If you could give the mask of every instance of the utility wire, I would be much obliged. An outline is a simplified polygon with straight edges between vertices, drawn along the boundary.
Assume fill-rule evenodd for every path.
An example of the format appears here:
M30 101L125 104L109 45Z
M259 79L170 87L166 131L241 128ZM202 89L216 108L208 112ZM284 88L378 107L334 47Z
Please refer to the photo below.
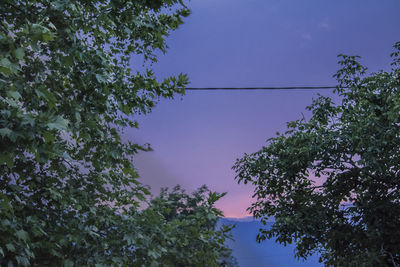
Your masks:
M287 86L283 87L188 87L184 89L187 90L195 90L199 91L206 90L210 91L213 90L298 90L305 89L309 90L328 89L333 89L338 88L335 86Z

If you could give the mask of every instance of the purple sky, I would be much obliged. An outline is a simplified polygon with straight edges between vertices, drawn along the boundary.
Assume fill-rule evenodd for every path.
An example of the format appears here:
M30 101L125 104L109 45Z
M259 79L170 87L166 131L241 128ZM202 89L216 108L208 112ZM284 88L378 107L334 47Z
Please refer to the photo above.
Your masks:
M388 68L393 44L400 39L400 0L339 0L335 1L307 0L290 1L286 0L193 0L187 5L193 10L184 25L168 38L169 49L153 67L157 76L161 78L182 72L188 74L192 87L259 86L301 86L336 85L331 76L338 70L337 54L360 55L364 64L372 71ZM245 153L251 153L260 149L267 139L274 136L277 131L284 132L287 121L299 119L318 92L325 95L332 95L329 90L312 91L299 90L295 91L252 91L246 92L222 91L188 91L184 97L173 100L162 100L150 114L138 118L140 130L128 129L125 136L137 143L150 143L155 151L141 153L135 157L135 164L140 173L142 182L151 186L154 193L158 193L160 187L171 187L179 183L190 192L204 183L217 192L229 192L218 204L228 218L246 216L246 209L251 203L252 187L247 185L238 185L234 179L235 174L231 169L236 159ZM141 70L142 61L136 57L132 64Z

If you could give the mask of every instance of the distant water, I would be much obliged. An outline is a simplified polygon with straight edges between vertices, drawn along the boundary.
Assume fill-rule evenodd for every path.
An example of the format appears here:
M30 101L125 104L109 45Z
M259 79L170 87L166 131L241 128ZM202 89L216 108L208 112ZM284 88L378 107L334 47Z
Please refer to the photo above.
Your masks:
M319 256L315 254L307 259L306 261L298 260L294 257L294 245L289 245L285 246L275 242L275 240L269 240L259 243L256 240L256 236L259 228L265 227L261 222L248 219L244 220L224 219L226 218L220 220L222 224L236 224L236 228L232 230L233 237L235 241L228 241L228 246L232 249L233 255L237 260L240 267L292 267L290 266L299 267L321 267L324 265L318 262ZM272 224L266 226L271 226Z

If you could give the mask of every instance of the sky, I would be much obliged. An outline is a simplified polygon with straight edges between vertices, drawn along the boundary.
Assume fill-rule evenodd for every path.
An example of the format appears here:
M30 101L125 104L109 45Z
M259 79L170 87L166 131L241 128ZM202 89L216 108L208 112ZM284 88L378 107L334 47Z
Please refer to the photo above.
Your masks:
M186 3L193 12L179 29L171 33L167 40L169 48L152 67L157 77L162 78L187 72L190 80L190 87L241 87L264 86L336 86L332 76L338 69L337 54L358 55L362 57L361 61L372 73L384 69L389 70L390 56L394 43L400 40L400 0L338 0L334 1L320 0L193 0ZM330 90L307 90L283 91L187 91L185 96L170 100L161 100L152 113L138 117L139 129L126 129L124 137L139 144L150 143L154 151L139 153L134 159L134 163L140 174L142 183L150 185L155 195L161 187L171 187L180 183L189 193L205 183L213 191L229 193L216 204L227 217L240 217L247 216L246 208L251 205L253 189L250 185L237 184L232 167L237 159L248 153L255 152L265 145L268 138L274 137L276 133L285 131L287 122L298 119L307 114L305 107L319 94L330 96L339 101ZM140 70L143 64L141 58L133 58L132 67Z

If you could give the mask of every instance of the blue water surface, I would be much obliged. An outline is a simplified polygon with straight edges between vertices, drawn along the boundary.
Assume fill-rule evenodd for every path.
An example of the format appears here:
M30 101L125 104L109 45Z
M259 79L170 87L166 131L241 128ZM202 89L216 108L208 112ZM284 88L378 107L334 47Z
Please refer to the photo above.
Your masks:
M236 224L236 227L232 231L234 241L229 240L226 244L232 249L233 255L237 260L240 267L279 267L283 266L306 267L319 267L324 265L318 262L319 255L315 254L311 256L305 261L296 259L294 256L294 250L295 246L293 244L285 246L275 242L275 240L267 240L261 243L256 242L256 238L259 228L266 228L260 221L250 221L246 222L240 221L232 221L228 219L222 219L220 223L227 224ZM271 222L267 227L272 225Z

